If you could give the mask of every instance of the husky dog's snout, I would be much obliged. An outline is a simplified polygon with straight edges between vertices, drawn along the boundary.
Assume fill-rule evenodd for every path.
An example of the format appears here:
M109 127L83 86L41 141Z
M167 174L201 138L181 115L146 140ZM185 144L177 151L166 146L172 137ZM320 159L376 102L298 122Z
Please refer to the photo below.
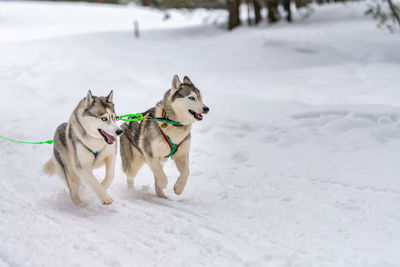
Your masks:
M209 112L209 107L205 106L203 108L203 113L206 114Z
M118 136L122 134L124 132L120 129L119 128L116 132L116 136L117 134Z

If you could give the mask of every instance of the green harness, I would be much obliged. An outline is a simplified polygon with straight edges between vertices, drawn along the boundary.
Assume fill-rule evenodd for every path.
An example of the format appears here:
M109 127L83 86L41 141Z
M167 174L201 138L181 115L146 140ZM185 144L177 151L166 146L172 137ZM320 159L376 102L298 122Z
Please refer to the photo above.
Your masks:
M143 114L130 114L119 116L118 119L124 121L128 122L133 121L140 122L144 120L148 120L160 122L173 125L175 127L183 127L184 125L178 122L170 120L167 118L165 110L163 108L162 113L162 118L149 118L146 116L141 115ZM160 126L159 127L160 132L169 146L170 148L170 153L165 157L168 158L175 154L179 148L182 143L188 138L186 136L179 144L173 143L169 136L165 134L162 130Z
M187 138L186 136L179 144L177 144L172 142L169 136L168 136L164 133L160 127L159 128L159 129L162 135L166 141L170 148L170 153L165 157L168 158L172 156L172 155L176 153L178 149L181 145Z

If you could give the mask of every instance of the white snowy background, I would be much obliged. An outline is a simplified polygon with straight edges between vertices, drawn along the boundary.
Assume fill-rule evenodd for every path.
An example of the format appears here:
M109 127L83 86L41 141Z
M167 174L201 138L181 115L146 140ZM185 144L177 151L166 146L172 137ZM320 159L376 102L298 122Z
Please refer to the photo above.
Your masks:
M154 105L170 86L173 74L188 75L202 92L210 113L193 127L190 161L191 173L186 189L181 196L174 195L172 188L178 174L172 161L165 165L169 181L166 200L154 197L152 174L146 166L136 178L136 190L128 190L118 156L116 177L109 191L115 203L104 207L89 189L83 191L85 205L76 206L71 202L61 178L45 176L40 169L53 153L50 145L21 145L0 140L0 266L278 266L387 267L400 265L400 35L376 29L375 22L362 14L366 6L362 3L317 6L313 15L306 20L296 13L294 24L281 23L275 26L243 27L228 33L221 25L228 15L223 11L197 10L193 12L170 11L171 19L164 21L164 12L132 5L122 6L75 3L25 2L0 2L0 135L34 141L51 139L57 126L68 119L73 109L90 88L95 95L104 95L114 89L117 114L141 112ZM132 29L134 19L140 23L141 37L135 40ZM96 173L100 180L105 172L100 169Z

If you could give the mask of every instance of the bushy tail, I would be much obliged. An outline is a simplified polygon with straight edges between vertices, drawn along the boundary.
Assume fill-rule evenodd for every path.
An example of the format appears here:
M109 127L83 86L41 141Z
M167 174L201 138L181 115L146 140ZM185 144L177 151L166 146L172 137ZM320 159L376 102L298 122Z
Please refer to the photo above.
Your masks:
M56 172L56 166L53 160L54 159L51 159L47 161L43 166L43 171L49 175L54 175Z

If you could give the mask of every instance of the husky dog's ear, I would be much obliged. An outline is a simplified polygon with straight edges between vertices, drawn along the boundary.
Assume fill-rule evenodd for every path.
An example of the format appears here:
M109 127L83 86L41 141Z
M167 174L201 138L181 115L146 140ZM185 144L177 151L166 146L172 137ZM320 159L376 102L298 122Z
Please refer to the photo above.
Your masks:
M172 82L172 90L178 90L181 84L180 80L179 79L178 75L174 75Z
M94 101L94 100L91 90L88 90L88 92L86 98L86 104L87 106L91 105Z
M106 101L110 103L114 102L113 101L113 90L111 90L109 94L106 98Z
M190 79L186 76L185 76L183 80L183 83L191 85L193 85L193 84Z

